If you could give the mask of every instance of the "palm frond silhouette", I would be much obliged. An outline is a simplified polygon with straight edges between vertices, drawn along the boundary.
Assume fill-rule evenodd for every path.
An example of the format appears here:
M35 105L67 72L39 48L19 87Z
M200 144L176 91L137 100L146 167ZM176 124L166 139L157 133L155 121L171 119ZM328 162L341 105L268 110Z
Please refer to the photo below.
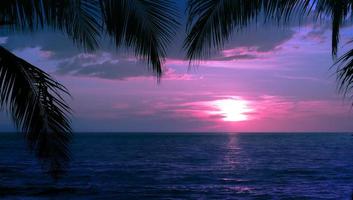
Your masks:
M187 8L188 14L187 36L184 42L184 48L187 52L186 57L191 61L204 59L210 56L212 49L221 49L234 31L238 31L254 22L261 20L265 22L272 21L276 21L280 24L285 24L289 19L297 17L302 18L310 15L316 22L331 20L332 32L332 55L337 67L337 77L340 90L347 94L353 87L353 54L351 50L336 60L339 42L340 42L340 29L344 23L353 19L353 0L221 0L217 1L209 0L189 0Z
M148 61L149 67L150 65L158 77L162 74L164 59L166 55L166 48L173 38L174 35L179 24L177 20L178 18L178 12L175 5L172 1L158 0L122 0L118 1L114 0L102 0L101 5L104 23L104 27L108 33L114 40L117 47L123 45L127 47L133 48L136 56Z
M166 0L36 0L1 0L0 5L0 28L18 32L36 31L46 29L52 29L64 33L80 48L86 51L96 50L99 46L99 41L102 35L106 33L115 41L116 47L123 45L134 49L137 57L146 61L159 78L162 74L166 48L174 34L178 25L176 9L173 2ZM70 160L70 151L69 146L72 134L70 118L71 110L65 100L65 95L70 95L64 86L57 82L48 74L13 54L0 45L0 104L10 113L15 124L23 133L30 149L34 151L36 156L43 164L54 178L59 177L65 170Z
M55 81L47 74L38 68L17 57L2 47L0 47L0 103L2 107L6 107L17 127L23 131L30 149L34 151L37 157L48 167L51 174L56 177L62 173L70 158L68 146L71 134L70 122L68 116L70 113L70 109L61 95L67 92L66 88Z
M289 1L277 0L247 0L222 0L218 1L208 0L189 0L187 7L188 14L187 27L188 34L184 42L184 47L187 52L187 58L190 60L194 60L207 58L210 54L212 49L221 49L234 31L239 31L248 26L252 23L262 19L266 21L271 21L275 20L279 22L282 21L286 22L293 15L304 12L305 13L310 4L310 0L293 0Z

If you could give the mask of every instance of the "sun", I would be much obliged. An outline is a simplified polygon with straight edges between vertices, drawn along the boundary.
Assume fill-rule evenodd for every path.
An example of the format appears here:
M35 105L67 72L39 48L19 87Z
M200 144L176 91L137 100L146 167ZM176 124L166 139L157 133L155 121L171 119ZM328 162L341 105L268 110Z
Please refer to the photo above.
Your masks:
M248 117L249 112L253 111L253 110L249 105L248 101L239 99L231 98L230 99L226 99L218 100L212 102L213 106L218 110L211 113L216 114L218 114L224 117L221 119L224 121L236 122L239 121L244 121L249 119L249 115Z

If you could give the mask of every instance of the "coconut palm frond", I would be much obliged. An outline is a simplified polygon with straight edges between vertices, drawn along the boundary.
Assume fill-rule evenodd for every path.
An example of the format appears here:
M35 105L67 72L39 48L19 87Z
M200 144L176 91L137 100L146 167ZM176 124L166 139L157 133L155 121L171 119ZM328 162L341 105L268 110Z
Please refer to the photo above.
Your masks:
M137 57L147 61L149 65L158 77L162 74L164 60L166 55L166 50L167 46L175 36L176 30L179 24L177 20L177 10L174 1L166 0L122 0L118 1L112 0L100 0L104 23L108 34L114 39L117 47L124 45L133 49Z
M43 22L41 4L42 6L42 0L37 1L35 0L2 0L0 3L0 21L5 22L1 24L6 26L10 29L18 31L22 31L33 30L39 28L43 26Z
M34 31L46 27L50 27L63 32L72 39L74 43L86 50L95 50L98 46L98 41L100 37L101 26L100 21L100 9L98 0L59 0L61 1L53 0L2 0L0 3L0 22L3 22L3 27L7 27L9 30L16 31Z
M249 24L259 13L261 9L261 1L257 0L244 1L238 0L225 0L221 1L205 0L189 0L187 9L189 14L188 19L187 31L188 33L184 43L184 47L187 51L187 58L190 60L196 60L209 57L213 48L220 49L228 38L235 28L239 29Z
M339 43L340 35L340 29L343 23L348 19L352 17L352 1L350 0L342 0L338 1L330 0L318 0L316 4L316 15L320 18L324 18L322 19L327 20L327 17L331 17L332 29L332 55L335 59L337 55L337 48Z
M101 32L101 28L100 9L98 0L63 0L59 1L53 0L43 0L43 12L46 25L55 29L62 31L68 35L72 39L74 43L86 50L94 50L99 47L98 42Z
M270 20L274 20L278 22L282 22L286 23L292 18L297 18L301 19L304 17L309 15L310 11L312 11L316 0L272 0L266 1L268 0L262 0L262 3L266 21Z
M4 48L0 46L0 103L1 107L6 108L11 115L17 127L22 130L29 147L35 154L54 178L63 173L70 159L70 152L68 146L70 142L71 135L70 120L69 121L70 110L62 95L68 93L65 87L54 80L47 74L38 68L11 53Z
M351 49L339 58L334 65L335 66L337 67L337 78L339 87L339 91L343 93L345 97L353 88L353 49Z
M249 25L256 22L261 18L265 21L274 20L286 22L292 14L302 10L301 15L307 12L311 5L310 0L290 0L292 1L274 0L267 1L261 0L221 0L217 1L211 0L189 0L187 9L188 11L188 35L184 42L184 47L187 51L187 58L191 61L206 58L210 56L212 49L220 50L233 32L240 30Z

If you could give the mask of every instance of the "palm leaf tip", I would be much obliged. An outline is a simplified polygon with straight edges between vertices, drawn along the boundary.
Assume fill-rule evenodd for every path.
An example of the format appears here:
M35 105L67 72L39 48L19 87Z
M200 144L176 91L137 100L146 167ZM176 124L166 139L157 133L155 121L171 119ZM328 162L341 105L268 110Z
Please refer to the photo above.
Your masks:
M338 67L337 68L337 76L338 86L339 92L343 93L344 96L348 96L347 95L353 88L353 49L351 50L350 50L343 55L335 62L334 66Z
M220 1L210 0L189 0L188 2L187 11L189 16L187 20L187 36L184 42L183 48L188 52L186 56L190 61L195 60L201 60L207 58L212 55L214 49L219 50L223 48L224 44L234 32L239 31L252 24L257 23L261 18L265 22L273 20L277 21L279 26L282 21L284 25L296 13L303 15L307 14L311 4L309 0L293 0L289 1L277 0L270 0L266 1L260 0L224 0Z
M87 51L94 50L99 47L99 42L101 30L100 12L98 0L62 0L58 1L50 0L2 0L0 3L0 26L3 25L10 30L19 31L26 31L30 30L33 31L51 28L55 30L58 30L64 33L77 45Z
M129 48L132 48L136 56L142 60L146 60L148 64L156 74L158 78L162 75L166 54L167 45L170 44L176 34L176 31L179 25L177 7L173 1L167 0L123 0L119 1L111 0L100 0L105 28L109 36L113 38L117 47L123 45Z
M65 170L70 160L70 154L69 147L72 132L70 119L71 111L62 94L69 94L66 88L54 80L47 74L43 71L20 58L16 56L4 48L0 46L0 102L1 106L6 108L11 115L16 126L23 131L26 140L29 147L44 166L54 178L59 177Z

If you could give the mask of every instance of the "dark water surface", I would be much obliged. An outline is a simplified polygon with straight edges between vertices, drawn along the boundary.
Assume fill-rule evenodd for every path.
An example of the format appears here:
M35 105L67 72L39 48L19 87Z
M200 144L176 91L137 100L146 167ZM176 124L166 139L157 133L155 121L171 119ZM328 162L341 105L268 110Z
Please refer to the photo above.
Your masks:
M266 133L250 134L226 134L168 133L162 134L141 133L111 134L103 133L75 134L74 143L72 147L74 158L68 173L63 179L55 183L43 173L35 160L25 149L20 136L15 134L0 134L0 199L154 199L289 199L350 199L353 189L353 138L351 134L316 133L308 134L300 133L270 134Z

